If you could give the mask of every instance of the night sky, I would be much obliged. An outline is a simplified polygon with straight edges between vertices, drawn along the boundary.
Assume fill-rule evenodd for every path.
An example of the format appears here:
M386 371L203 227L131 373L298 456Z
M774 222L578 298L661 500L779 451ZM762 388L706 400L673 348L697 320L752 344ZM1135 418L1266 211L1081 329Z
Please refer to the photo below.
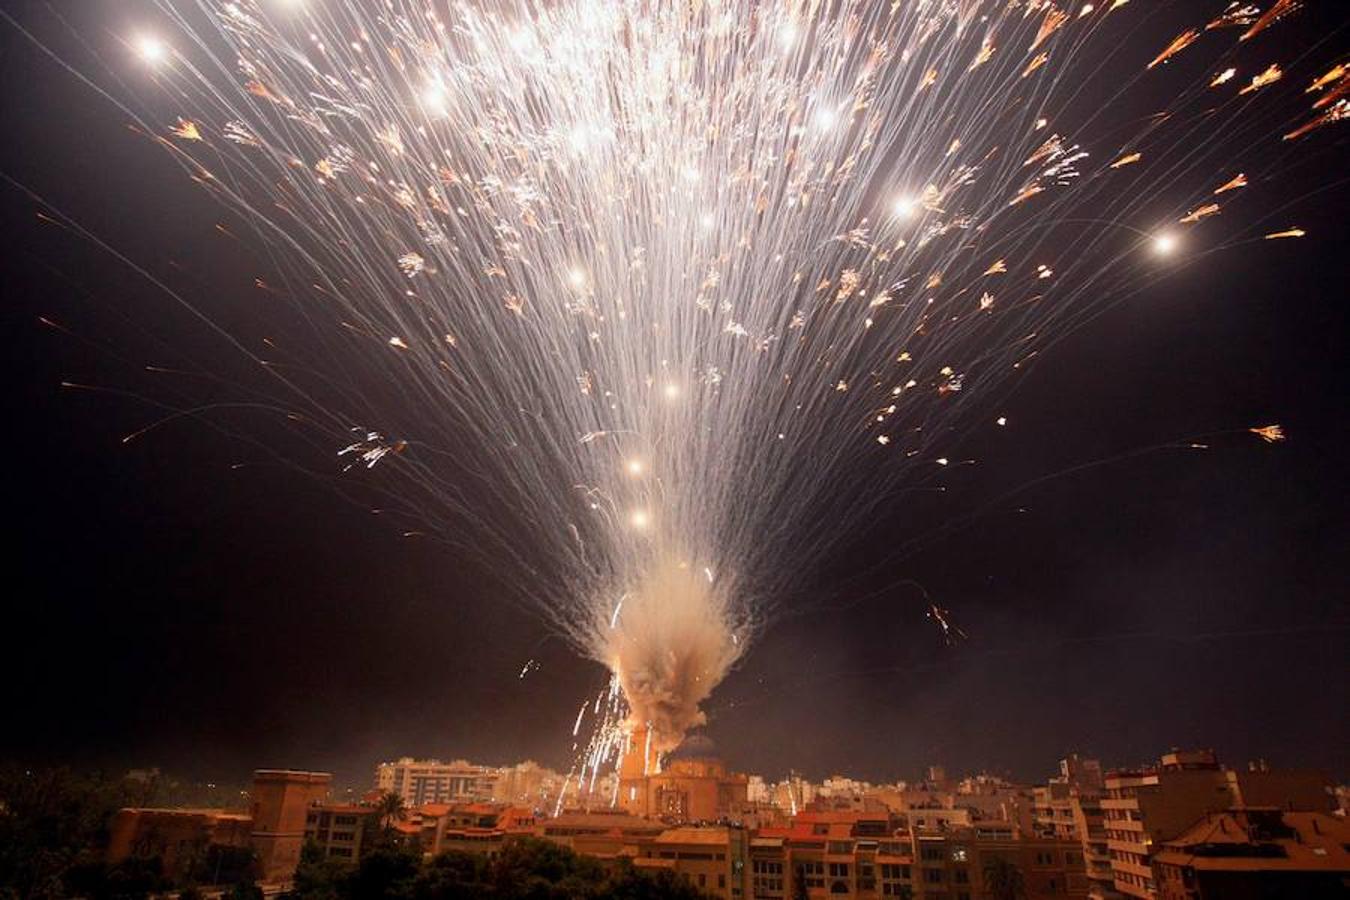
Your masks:
M1006 403L1009 427L980 431L960 456L976 458L942 498L900 503L821 572L712 698L708 731L734 768L771 775L844 773L875 780L915 777L929 762L1043 779L1069 750L1099 755L1109 764L1140 763L1176 745L1212 746L1232 764L1258 757L1350 775L1350 552L1347 399L1350 395L1350 247L1343 171L1350 130L1318 133L1306 163L1280 183L1287 199L1321 188L1271 223L1298 222L1310 235L1209 256L1117 307L1042 356ZM483 569L440 544L409 539L333 491L194 421L179 422L124 446L120 438L158 418L144 399L60 388L63 379L157 397L141 365L185 357L228 379L233 362L160 291L89 241L37 220L38 202L1 182L4 365L7 600L0 670L0 757L122 768L153 765L205 778L243 781L255 766L318 767L361 782L376 761L405 754L567 766L576 705L605 681L605 672L575 655ZM214 231L227 216L110 106L0 21L0 170L172 285L208 301L226 327L247 334L255 321L257 257ZM1048 479L859 581L841 578L1030 480L1121 454L1125 459ZM107 58L132 4L56 4ZM1270 446L1249 435L1217 438L1209 451L1131 452L1178 439L1278 421L1290 440ZM61 54L82 52L39 3L3 4ZM906 579L921 584L970 636L949 648ZM1299 27L1326 30L1334 4L1314 5ZM540 670L516 677L531 657Z

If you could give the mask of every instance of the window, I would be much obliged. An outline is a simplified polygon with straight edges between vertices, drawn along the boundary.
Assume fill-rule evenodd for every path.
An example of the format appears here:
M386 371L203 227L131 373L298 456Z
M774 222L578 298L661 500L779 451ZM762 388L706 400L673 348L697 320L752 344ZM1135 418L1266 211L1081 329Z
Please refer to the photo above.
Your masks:
M939 846L935 847L930 846L921 848L921 859L927 861L942 861L944 858L943 848Z
M969 872L967 868L962 867L956 869L953 874L953 881L958 884L969 884Z
M942 883L943 879L943 870L935 868L926 868L924 871L924 882L932 884Z
M829 865L829 875L833 878L847 878L849 875L849 865L845 863L830 862Z

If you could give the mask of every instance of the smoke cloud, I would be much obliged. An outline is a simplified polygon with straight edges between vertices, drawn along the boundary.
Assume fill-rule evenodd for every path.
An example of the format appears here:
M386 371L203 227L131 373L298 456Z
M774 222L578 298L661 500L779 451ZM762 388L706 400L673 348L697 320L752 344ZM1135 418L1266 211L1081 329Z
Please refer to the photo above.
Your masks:
M649 724L654 749L661 753L676 748L688 730L707 721L700 707L738 660L745 642L732 616L725 589L688 565L665 559L649 569L649 574L595 625L593 655L613 670L627 699L633 722Z

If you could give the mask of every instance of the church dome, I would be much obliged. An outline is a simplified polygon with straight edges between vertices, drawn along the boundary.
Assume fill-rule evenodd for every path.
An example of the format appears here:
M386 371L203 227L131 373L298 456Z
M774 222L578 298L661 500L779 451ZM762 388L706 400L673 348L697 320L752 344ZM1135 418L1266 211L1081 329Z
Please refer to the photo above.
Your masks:
M715 742L709 737L702 733L694 733L686 736L680 745L670 752L666 758L670 761L685 759L715 760L719 758Z

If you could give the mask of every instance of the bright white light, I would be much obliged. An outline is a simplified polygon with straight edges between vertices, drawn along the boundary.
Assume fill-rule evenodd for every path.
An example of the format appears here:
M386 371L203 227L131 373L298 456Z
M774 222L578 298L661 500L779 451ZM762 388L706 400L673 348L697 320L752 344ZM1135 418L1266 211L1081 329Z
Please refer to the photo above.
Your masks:
M447 93L443 85L437 81L430 81L421 94L421 103L428 112L435 114L444 114L447 110Z
M680 395L680 386L674 383L667 383L663 390L664 396L669 400L677 399Z
M645 510L639 509L632 512L630 516L630 521L633 527L640 530L647 528L650 523L650 518L649 513Z
M823 131L833 128L837 120L837 112L832 108L826 107L822 107L815 113L815 123L818 128Z
M135 45L138 54L145 63L152 64L158 64L166 58L168 51L164 43L156 37L148 35L142 35L136 39Z
M916 213L918 209L918 203L914 198L907 196L901 196L894 201L892 209L895 218L906 219L913 217Z
M641 476L645 469L643 460L635 458L629 460L626 465L626 469L629 475L636 477Z
M789 50L795 43L798 36L798 30L794 22L788 21L783 24L778 33L778 41L783 50Z
M579 289L585 286L586 280L585 272L577 268L572 268L568 274L568 281L573 287Z
M1153 248L1156 253L1160 255L1169 255L1176 249L1177 243L1177 239L1172 234L1164 233L1155 237L1153 241Z

